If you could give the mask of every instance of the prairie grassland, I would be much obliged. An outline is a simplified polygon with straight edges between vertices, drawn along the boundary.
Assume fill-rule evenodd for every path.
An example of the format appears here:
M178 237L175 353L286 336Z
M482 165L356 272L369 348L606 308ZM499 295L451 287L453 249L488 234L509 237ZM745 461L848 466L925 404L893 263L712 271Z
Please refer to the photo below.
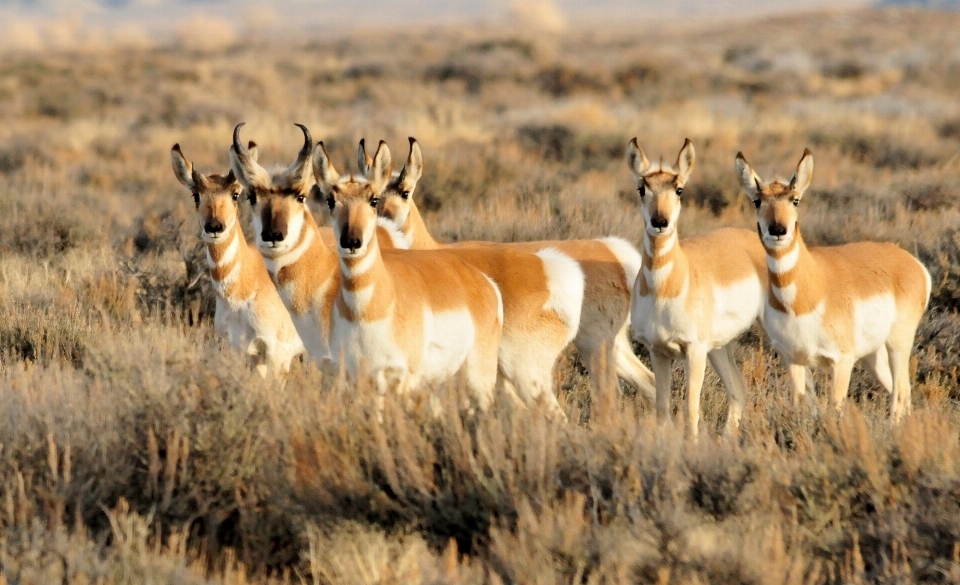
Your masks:
M690 30L577 30L538 39L517 30L451 28L381 31L293 46L263 40L214 52L179 48L8 55L0 68L0 583L634 583L899 583L960 581L960 315L960 13L878 11L803 15ZM459 415L456 386L443 393L439 419L388 401L381 424L370 391L322 379L312 364L297 365L283 389L266 384L212 335L212 302L191 201L170 173L168 150L177 141L203 172L226 170L230 130L241 120L267 163L291 161L299 145L298 121L326 142L338 168L351 167L357 139L387 139L399 161L410 133L419 139L428 165L416 198L437 238L512 240L618 235L638 244L640 220L622 151L635 134L648 154L672 161L687 136L695 142L698 158L680 227L686 236L724 225L752 227L752 209L738 192L731 164L741 148L761 174L791 174L804 146L814 149L815 181L800 210L807 241L833 243L869 238L896 242L920 257L934 275L933 299L916 341L913 415L895 429L886 420L887 396L858 369L843 417L792 407L783 370L758 329L743 339L740 357L751 391L740 440L718 440L726 398L709 371L704 394L705 439L691 446L675 428L660 428L630 390L590 395L576 355L567 354L554 379L571 422L560 424L502 407L477 420Z

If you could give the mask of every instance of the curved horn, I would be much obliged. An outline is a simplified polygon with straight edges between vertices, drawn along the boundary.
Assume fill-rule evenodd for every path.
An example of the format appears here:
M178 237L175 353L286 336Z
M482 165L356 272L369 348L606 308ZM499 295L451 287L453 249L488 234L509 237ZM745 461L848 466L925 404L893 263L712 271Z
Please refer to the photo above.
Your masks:
M233 134L233 144L234 148L238 150L238 151L242 149L242 144L240 141L240 128L245 125L245 122L241 122L236 125Z
M236 125L233 135L233 143L230 150L231 167L235 175L242 185L247 188L254 186L268 185L270 181L269 175L257 162L257 157L252 155L249 149L243 145L240 139L240 128L246 123L242 122Z
M313 173L311 163L311 159L313 151L313 142L311 134L308 128L304 124L294 123L303 132L304 138L304 143L298 154L297 160L289 166L285 173L290 180L293 187L307 192L313 186Z
M299 123L295 123L295 126L299 127L302 131L304 136L304 144L299 152L298 159L304 158L309 159L313 149L313 142L311 134L308 128L304 125Z

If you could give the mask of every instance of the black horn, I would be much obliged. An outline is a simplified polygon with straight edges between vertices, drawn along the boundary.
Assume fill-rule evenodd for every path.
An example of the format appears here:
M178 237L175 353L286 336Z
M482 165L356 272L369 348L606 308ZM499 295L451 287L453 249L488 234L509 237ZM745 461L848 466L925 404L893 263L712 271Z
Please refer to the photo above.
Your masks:
M313 142L311 134L308 128L304 124L295 123L295 126L299 127L302 131L304 136L304 144L298 156L301 159L309 159L313 150Z
M240 128L245 125L245 122L241 122L236 125L233 134L233 146L235 150L238 154L243 151L243 147L240 140Z

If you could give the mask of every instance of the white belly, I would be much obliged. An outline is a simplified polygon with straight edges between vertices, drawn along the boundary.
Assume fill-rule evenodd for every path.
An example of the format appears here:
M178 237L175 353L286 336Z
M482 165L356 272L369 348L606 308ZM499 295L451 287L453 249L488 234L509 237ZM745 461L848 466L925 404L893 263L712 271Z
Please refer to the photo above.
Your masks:
M714 304L711 340L713 347L717 348L725 345L736 338L753 325L761 315L764 303L764 292L760 281L754 278L737 281L726 287L718 287L714 289Z
M452 378L460 369L473 347L476 336L476 331L472 316L468 310L433 313L429 308L424 311L424 346L421 377L423 383L431 385L439 384Z
M859 358L875 351L886 342L896 318L896 299L891 295L880 295L856 302L854 312L854 326L855 356Z

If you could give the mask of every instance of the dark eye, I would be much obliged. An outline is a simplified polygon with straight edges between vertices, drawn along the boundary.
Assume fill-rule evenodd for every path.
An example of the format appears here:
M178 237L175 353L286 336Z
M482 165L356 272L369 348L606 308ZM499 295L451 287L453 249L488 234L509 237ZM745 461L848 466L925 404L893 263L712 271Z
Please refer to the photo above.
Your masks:
M193 195L194 200L197 207L199 207L200 201L200 195L197 193L195 192L191 195Z
M302 195L298 195L296 199L298 203L304 203L306 199L306 196Z
M332 211L335 207L336 203L334 197L332 196L328 196L326 200L330 210Z
M232 198L234 202L238 201L240 193L233 193Z
M641 184L638 188L637 190L641 198L645 196L646 193L645 184Z
M376 197L373 198L369 200L372 207L376 208L379 203L380 199Z
M795 207L799 205L800 201L800 199L798 198L795 199L794 198L792 202Z
M676 193L678 197L682 195L683 189L682 187L678 187L677 189L676 187Z
M409 198L411 193L410 192L405 190L406 191L401 192L401 197L405 200Z
M251 192L248 196L248 200L251 205L256 205L257 198L255 194L256 193Z
M759 209L761 205L761 203L760 199L756 199L752 201L756 209Z

